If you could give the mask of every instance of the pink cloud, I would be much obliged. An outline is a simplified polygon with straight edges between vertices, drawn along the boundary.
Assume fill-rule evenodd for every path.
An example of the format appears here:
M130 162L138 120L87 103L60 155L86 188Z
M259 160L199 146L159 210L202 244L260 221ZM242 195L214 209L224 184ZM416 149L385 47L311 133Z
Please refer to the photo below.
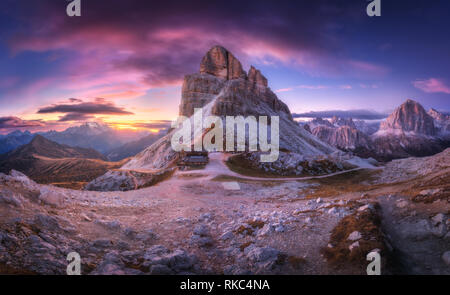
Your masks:
M415 87L427 93L443 93L450 94L450 87L446 85L444 81L440 79L434 78L428 78L430 79L421 80L417 80L413 82L412 82L414 86Z

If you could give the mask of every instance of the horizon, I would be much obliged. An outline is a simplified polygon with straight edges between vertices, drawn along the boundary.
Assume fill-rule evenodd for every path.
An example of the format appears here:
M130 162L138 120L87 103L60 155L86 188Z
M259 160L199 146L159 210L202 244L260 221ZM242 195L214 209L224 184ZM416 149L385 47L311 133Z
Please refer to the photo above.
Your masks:
M201 1L188 5L178 1L172 1L179 10L168 9L168 5L153 5L136 1L124 8L122 3L114 1L107 6L95 1L83 2L82 16L71 18L65 15L66 1L29 1L26 6L7 0L7 9L0 12L2 27L0 31L0 60L3 66L0 70L0 134L6 134L16 130L29 130L33 132L59 131L88 122L102 122L116 129L157 131L160 125L176 118L181 97L181 85L184 75L198 72L202 56L215 44L221 44L232 52L242 63L246 71L252 64L269 80L269 86L294 114L351 112L358 119L358 111L373 113L380 117L388 115L408 98L416 100L427 110L433 108L444 113L449 113L450 86L449 59L450 43L443 28L450 26L450 20L444 16L450 9L449 2L402 1L383 3L383 17L369 18L365 11L366 2L354 0L340 4L321 1L298 3L292 6L267 2L262 5L242 7L232 1L228 5L204 8Z

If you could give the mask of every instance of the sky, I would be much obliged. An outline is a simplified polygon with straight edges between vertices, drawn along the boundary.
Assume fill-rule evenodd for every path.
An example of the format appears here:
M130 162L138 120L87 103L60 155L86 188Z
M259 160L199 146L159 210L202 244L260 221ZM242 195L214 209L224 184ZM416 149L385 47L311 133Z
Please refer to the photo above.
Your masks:
M198 72L201 58L212 46L219 44L230 50L242 63L246 70L253 64L268 78L269 86L289 107L292 113L299 114L323 112L329 113L346 111L355 117L364 119L368 114L382 119L408 98L418 101L427 109L431 107L444 112L450 112L450 1L400 0L393 1L381 0L381 17L369 17L366 13L367 0L249 1L199 1L81 0L81 17L70 17L65 13L69 0L2 0L0 12L0 134L18 130L40 131L52 129L59 130L88 121L102 121L114 127L155 130L177 117L184 75Z

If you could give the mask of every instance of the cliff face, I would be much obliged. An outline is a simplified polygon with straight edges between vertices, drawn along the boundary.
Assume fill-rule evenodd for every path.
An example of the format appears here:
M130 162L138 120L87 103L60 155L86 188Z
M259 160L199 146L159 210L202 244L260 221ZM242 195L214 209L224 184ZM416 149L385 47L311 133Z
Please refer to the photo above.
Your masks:
M220 97L214 105L212 109L212 114L219 116L233 115L234 116L241 115L245 116L252 115L269 115L265 112L257 109L260 104L266 104L268 108L276 112L283 112L286 116L292 120L292 117L288 107L281 101L277 97L269 88L267 79L261 73L261 72L252 66L247 74L243 70L240 62L229 52L224 48L220 46L215 46L207 52L200 65L200 73L191 74L185 76L182 90L182 97L179 114L188 117L192 116L195 108L199 108L204 106L210 102L220 93Z
M328 143L331 145L343 150L354 150L357 148L364 148L368 149L370 145L369 142L368 137L360 131L355 128L350 127L345 125L338 128L334 128L325 126L319 126L313 129L312 133L316 136L323 141Z

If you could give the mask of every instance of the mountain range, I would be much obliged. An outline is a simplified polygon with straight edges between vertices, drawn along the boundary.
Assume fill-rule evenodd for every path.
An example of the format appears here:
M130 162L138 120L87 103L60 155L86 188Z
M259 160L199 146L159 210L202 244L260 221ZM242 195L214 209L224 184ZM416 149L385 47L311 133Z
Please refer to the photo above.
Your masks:
M47 132L32 133L28 131L23 131L17 130L8 134L0 136L0 154L4 154L30 142L36 134L38 134L52 141L62 144L74 147L92 148L98 151L104 155L109 159L113 161L118 161L136 154L144 149L156 140L164 135L164 131L155 134L144 131L116 130L107 125L96 122L87 122L81 125L70 127L63 131L56 131L52 130Z
M0 172L7 173L13 169L22 172L37 182L42 183L51 183L64 186L80 188L82 184L95 178L103 174L109 169L119 168L125 162L108 162L105 156L93 149L67 146L53 142L38 134L28 143L6 154L0 156Z
M425 156L437 153L449 147L450 131L450 121L449 116L432 109L427 113L423 107L416 101L408 99L383 121L379 124L379 128L375 133L373 130L363 129L364 125L356 124L350 119L344 119L334 118L330 121L321 118L317 118L308 123L311 132L322 140L344 151L351 151L361 156L367 157L371 156L379 160L386 161L393 159L414 156Z

